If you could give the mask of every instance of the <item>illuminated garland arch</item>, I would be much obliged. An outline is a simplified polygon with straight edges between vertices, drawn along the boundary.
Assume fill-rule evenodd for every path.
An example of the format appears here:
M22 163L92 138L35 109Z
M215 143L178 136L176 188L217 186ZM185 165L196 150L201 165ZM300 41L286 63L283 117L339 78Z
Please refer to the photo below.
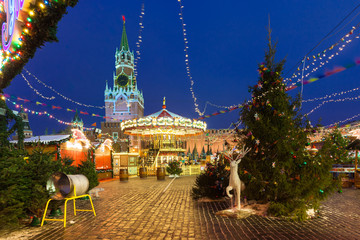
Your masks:
M0 2L0 26L6 26L7 22L13 21L16 22L17 30L14 30L7 38L11 40L8 51L4 49L3 43L1 43L0 58L0 92L5 88L9 86L13 78L20 73L27 62L32 58L33 58L37 48L39 48L45 44L45 42L57 42L58 40L56 36L57 28L57 24L66 12L68 6L73 7L77 4L78 0L5 0ZM12 17L6 12L8 7L3 5L8 4L9 1L14 1L15 10L19 12L18 16Z

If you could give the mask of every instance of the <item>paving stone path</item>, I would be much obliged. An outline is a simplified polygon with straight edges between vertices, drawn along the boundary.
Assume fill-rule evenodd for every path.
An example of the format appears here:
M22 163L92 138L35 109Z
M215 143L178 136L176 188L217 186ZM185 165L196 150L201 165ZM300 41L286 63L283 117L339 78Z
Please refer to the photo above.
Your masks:
M142 239L236 239L360 239L360 190L350 189L344 189L343 194L335 193L322 205L321 217L303 223L280 220L273 218L254 215L244 219L236 219L217 216L215 212L228 208L228 203L223 201L213 202L196 202L191 199L190 193L195 177L190 176L175 179L169 187L171 179L167 178L163 181L157 181L155 177L149 177L145 179L134 178L125 183L117 181L102 182L99 187L105 190L99 193L100 197L93 200L97 216L93 216L91 212L79 212L77 216L73 216L72 204L68 204L68 213L67 226L64 230L62 222L50 222L40 229L32 230L34 234L29 239L70 239ZM90 208L89 200L78 201L77 208ZM70 221L75 221L71 225Z

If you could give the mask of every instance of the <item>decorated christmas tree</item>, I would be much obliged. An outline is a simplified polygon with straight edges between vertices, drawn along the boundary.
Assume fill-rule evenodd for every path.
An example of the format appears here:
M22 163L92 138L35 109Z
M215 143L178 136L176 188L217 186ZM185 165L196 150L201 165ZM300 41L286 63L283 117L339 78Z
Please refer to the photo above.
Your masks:
M166 171L171 175L175 175L179 176L183 171L181 167L180 166L180 162L175 160L170 162L169 163L167 167L166 166Z
M334 162L339 164L344 163L351 163L351 160L349 156L349 150L346 149L350 142L347 138L343 137L341 133L338 128L335 128L334 130L328 133L325 137L324 144L320 150L318 155L325 157L330 157Z
M244 132L237 131L238 136L245 134L244 144L252 149L240 163L239 167L241 178L246 184L245 196L249 199L253 199L263 202L270 202L269 213L276 216L288 216L302 220L306 218L306 210L311 209L317 209L320 201L326 197L335 187L330 172L332 165L332 160L310 155L306 149L309 144L308 137L312 130L304 117L300 113L300 103L299 98L294 99L285 92L285 85L281 76L285 60L275 63L275 49L269 36L268 50L265 54L265 61L259 65L258 70L260 76L256 85L248 88L252 95L251 101L245 103L241 113L241 119L245 126Z
M201 174L196 177L195 183L193 187L191 192L191 196L195 199L205 198L216 199L222 198L226 196L225 189L229 183L229 170L226 169L226 165L221 163L215 164L207 163L205 170Z

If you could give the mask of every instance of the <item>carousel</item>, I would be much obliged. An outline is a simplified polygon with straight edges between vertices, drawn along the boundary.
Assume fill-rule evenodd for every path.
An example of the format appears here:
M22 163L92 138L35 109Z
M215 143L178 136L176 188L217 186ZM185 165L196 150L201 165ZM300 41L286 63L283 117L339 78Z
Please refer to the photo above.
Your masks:
M174 160L180 160L185 156L186 148L186 139L189 137L203 134L206 130L207 125L204 121L193 120L181 116L171 112L166 109L165 100L164 96L162 110L150 115L138 119L128 120L121 123L121 129L126 135L136 136L140 139L139 143L142 162L141 163L150 167L157 167Z

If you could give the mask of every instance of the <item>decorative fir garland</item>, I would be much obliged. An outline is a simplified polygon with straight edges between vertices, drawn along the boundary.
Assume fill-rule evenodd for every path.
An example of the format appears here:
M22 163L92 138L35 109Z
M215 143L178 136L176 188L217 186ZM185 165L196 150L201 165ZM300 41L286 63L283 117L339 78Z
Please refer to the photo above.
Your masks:
M68 6L73 7L77 4L78 0L36 0L34 4L30 4L29 11L29 16L24 23L24 27L20 37L16 40L14 39L8 51L1 50L0 54L2 55L3 59L0 70L0 91L10 85L11 80L20 73L27 62L32 58L33 58L37 48L39 48L45 44L45 42L57 42L58 40L56 36L57 28L58 23L66 12ZM2 21L6 18L5 13L1 11L0 18Z

